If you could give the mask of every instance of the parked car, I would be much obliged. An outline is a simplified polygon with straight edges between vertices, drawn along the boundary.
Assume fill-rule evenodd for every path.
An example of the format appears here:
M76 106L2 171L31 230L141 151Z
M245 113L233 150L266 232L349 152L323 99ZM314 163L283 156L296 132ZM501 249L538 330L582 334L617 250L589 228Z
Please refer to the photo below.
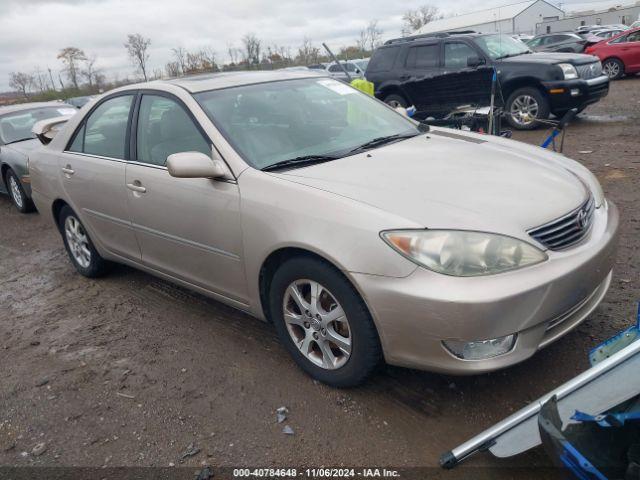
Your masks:
M631 24L629 28L631 28L631 29L640 27L640 19Z
M366 64L362 68L362 64L356 63L360 61L339 61L349 74L352 80L358 78L363 78L366 70ZM334 62L329 64L326 69L329 75L333 78L345 82L349 82L349 79L341 66Z
M453 73L482 68L496 69L504 101L507 121L516 129L532 129L538 125L538 120L547 119L551 113L559 117L572 108L584 109L608 94L609 84L608 78L601 73L600 63L591 56L568 53L534 53L525 45L505 34L473 34L449 35L443 34L409 37L388 41L374 52L366 72L366 78L375 84L376 97L394 106L405 106L414 105L423 116L441 116L461 105L474 103L477 95L476 86L470 84L452 89L447 77ZM436 79L427 88L417 88L414 79Z
M512 38L519 40L525 43L526 43L534 38L534 35L526 34L514 34L516 35L512 35Z
M95 95L91 95L89 96L85 96L73 97L66 99L66 103L71 105L79 109L81 108L87 103L96 97Z
M572 33L553 33L549 34L538 35L526 43L530 49L536 52L566 52L581 53L584 51L587 40L576 34Z
M205 294L274 324L280 339L299 366L318 380L337 386L357 385L385 358L389 364L460 374L477 373L502 368L526 359L580 324L602 299L610 283L617 241L618 211L613 203L605 199L597 178L578 162L545 150L506 139L435 128L428 132L418 123L348 85L313 72L249 72L175 79L122 87L101 97L91 108L71 119L49 145L39 149L31 164L34 202L58 227L71 262L87 278L104 274L109 261L122 262Z
M30 130L37 121L63 115L74 114L77 110L70 105L58 102L35 102L9 106L0 107L0 193L8 195L15 206L21 213L28 213L34 210L34 206L31 200L31 193L29 171L29 158L30 152L41 145Z
M597 56L601 61L603 66L603 70L611 80L619 79L626 74L632 74L640 72L640 28L635 29L628 30L612 38L594 45L587 48L586 53Z
M606 29L602 30L598 30L594 32L593 31L593 35L600 38L601 39L607 39L617 35L627 30L625 29Z

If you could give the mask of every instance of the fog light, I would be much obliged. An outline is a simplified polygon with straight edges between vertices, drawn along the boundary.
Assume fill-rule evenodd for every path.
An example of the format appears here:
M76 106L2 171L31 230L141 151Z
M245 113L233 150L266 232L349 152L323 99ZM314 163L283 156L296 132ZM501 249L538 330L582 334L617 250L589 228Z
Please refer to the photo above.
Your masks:
M468 360L481 360L496 357L510 352L515 344L516 334L510 335L494 339L470 342L450 341L443 341L443 344L452 354L461 359Z
M580 90L578 89L571 89L570 94L571 92L571 96L579 96L580 94Z

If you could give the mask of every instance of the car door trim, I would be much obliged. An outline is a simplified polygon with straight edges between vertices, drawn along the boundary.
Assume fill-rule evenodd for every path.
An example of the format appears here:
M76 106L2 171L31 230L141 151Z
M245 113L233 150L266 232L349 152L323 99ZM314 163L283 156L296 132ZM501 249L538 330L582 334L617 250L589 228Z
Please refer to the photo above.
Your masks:
M233 253L211 246L159 231L136 223L132 223L134 230L137 230L165 239L181 244L197 248L204 251L214 253L240 262L240 257Z
M82 210L89 215L121 225L125 226L132 229L132 223L122 219L101 213L91 209L83 208Z

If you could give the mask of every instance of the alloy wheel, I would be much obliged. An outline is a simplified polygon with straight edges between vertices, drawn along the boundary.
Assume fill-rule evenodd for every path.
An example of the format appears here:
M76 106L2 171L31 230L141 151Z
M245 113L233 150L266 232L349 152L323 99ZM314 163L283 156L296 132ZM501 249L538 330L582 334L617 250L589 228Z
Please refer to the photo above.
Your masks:
M520 125L527 126L536 121L539 110L539 104L533 96L524 94L526 95L521 95L515 98L511 105L510 113L515 122Z
M89 248L89 242L87 234L78 219L72 216L68 216L65 221L65 235L72 255L75 261L83 268L88 268L91 262L91 252Z
M18 208L21 209L24 207L24 202L20 188L20 187L14 175L10 174L8 177L9 182L9 186L11 193L12 198Z
M302 354L315 365L328 370L334 370L344 366L350 357L352 349L352 337L349 322L343 309L332 293L318 282L304 279L291 283L286 290L283 301L283 311L286 328L292 340Z
M612 78L616 78L620 73L620 65L616 62L606 62L603 66L603 70L606 75L611 79Z

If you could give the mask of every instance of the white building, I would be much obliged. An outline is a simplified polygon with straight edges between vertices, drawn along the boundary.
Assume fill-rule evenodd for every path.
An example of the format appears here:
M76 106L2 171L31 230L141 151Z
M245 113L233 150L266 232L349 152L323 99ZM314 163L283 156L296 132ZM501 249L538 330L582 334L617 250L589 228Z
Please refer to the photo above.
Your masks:
M471 30L484 33L499 33L512 34L516 33L535 34L537 25L547 21L563 19L564 14L562 10L543 0L530 0L503 6L454 16L431 22L420 29L413 34L437 33L450 31Z
M599 4L594 5L594 9L574 11L568 14L563 18L558 20L541 22L538 26L537 33L552 33L573 30L581 26L590 25L599 25L622 24L629 25L640 19L640 0L633 3L624 5L614 4L610 6Z

